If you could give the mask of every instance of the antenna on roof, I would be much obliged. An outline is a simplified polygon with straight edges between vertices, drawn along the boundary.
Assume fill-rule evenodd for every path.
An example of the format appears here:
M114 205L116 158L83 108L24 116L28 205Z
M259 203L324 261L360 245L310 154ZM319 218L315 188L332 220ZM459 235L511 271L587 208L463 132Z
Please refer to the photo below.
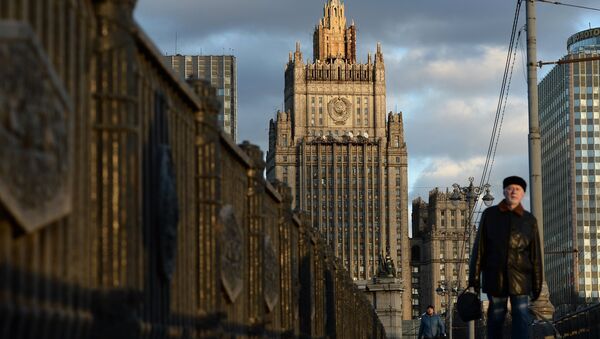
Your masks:
M178 39L178 35L176 31L175 34L175 55L179 54L178 53L178 45L177 47Z

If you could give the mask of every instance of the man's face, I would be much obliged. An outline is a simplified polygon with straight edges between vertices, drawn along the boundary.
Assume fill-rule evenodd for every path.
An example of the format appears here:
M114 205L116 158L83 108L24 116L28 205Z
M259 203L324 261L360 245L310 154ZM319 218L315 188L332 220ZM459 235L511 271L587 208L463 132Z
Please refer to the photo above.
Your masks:
M504 190L504 196L508 204L512 206L520 204L525 194L524 190L523 189L520 185L512 184L507 186Z
M433 313L433 308L427 308L426 312L428 315L432 315Z

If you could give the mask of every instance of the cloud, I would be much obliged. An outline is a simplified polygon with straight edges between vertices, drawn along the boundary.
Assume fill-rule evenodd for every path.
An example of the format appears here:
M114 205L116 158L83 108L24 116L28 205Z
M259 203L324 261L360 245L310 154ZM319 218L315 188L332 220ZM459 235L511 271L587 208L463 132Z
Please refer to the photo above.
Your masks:
M411 185L411 196L418 193L421 187L448 187L454 182L465 183L470 175L479 179L494 119L516 1L443 0L404 1L390 0L369 1L345 0L347 18L354 21L358 30L357 52L359 60L365 61L368 52L374 52L377 41L382 43L386 67L388 110L403 110L406 137L409 153L409 181ZM282 105L285 62L296 41L300 41L305 59L312 59L312 34L314 26L321 18L324 0L256 0L252 1L232 0L180 0L168 2L157 0L138 0L135 17L163 52L191 54L235 54L238 65L238 141L246 139L258 145L266 152L269 120ZM524 70L524 48L519 48L493 171L490 182L497 185L504 176L515 174L527 177L527 103ZM566 53L566 39L577 31L600 25L600 15L594 12L553 5L537 3L538 59L547 61L556 60ZM597 0L580 0L579 5L597 7ZM524 25L524 5L521 10L519 28ZM539 73L541 79L552 67L544 67ZM524 36L519 42L524 46Z

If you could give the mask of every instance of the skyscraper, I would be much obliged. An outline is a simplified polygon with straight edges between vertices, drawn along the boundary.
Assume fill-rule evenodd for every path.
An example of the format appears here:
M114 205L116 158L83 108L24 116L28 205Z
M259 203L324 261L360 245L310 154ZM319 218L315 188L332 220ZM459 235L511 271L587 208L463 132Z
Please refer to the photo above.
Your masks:
M439 313L444 313L448 308L448 296L441 296L436 293L436 289L444 284L447 288L456 287L466 288L467 284L470 251L467 228L468 218L468 209L466 199L453 202L450 198L453 192L441 191L437 188L429 192L428 203L420 197L412 201L412 236L411 240L412 293L413 316L417 316L426 311L427 305L434 305ZM452 296L454 302L456 302L456 296Z
M403 279L405 291L410 291L407 191L407 151L404 139L402 115L398 113L386 113L386 91L384 57L379 43L373 57L369 53L366 64L356 62L356 27L347 25L344 5L338 0L329 0L324 6L322 19L315 28L313 38L313 61L305 61L298 42L294 53L290 53L285 72L284 112L278 112L275 120L270 120L269 149L267 156L267 176L269 180L281 180L291 186L295 206L302 210L326 239L359 286L363 286L377 273L379 256L389 252L396 266L398 278ZM403 295L403 318L411 319L410 292Z
M600 54L600 27L576 33L569 38L567 44L568 54L562 59L568 63L555 66L539 84L539 104L542 150L542 178L545 249L545 270L551 298L559 314L574 308L579 303L599 302L600 280L598 243L600 239L600 157L600 113L599 96L600 60L582 60Z
M231 55L176 55L166 56L167 63L171 66L174 71L184 79L203 79L209 81L212 86L216 88L217 92L217 97L221 104L219 115L219 122L224 131L231 136L234 141L236 141L237 131L237 81L236 58Z

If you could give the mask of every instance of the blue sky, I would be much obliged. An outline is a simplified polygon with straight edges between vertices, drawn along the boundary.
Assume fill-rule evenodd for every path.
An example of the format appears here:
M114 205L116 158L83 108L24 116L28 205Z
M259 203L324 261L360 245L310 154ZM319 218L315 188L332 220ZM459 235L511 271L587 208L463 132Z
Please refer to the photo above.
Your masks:
M409 201L418 196L426 198L430 189L450 187L454 182L467 185L469 176L480 179L496 109L516 1L446 0L387 0L369 1L347 0L345 4L347 20L354 20L358 30L357 52L359 61L366 60L368 52L374 52L378 41L382 43L387 75L387 110L402 110L409 157ZM180 0L167 2L159 0L138 0L135 18L164 54L234 54L238 63L238 141L247 140L258 145L267 152L268 122L282 106L283 96L284 67L290 51L294 50L296 41L300 41L305 58L312 56L312 31L321 17L324 1L310 0ZM517 56L499 144L490 181L497 199L501 198L501 179L514 174L528 178L527 141L528 128L524 46L524 35ZM537 3L538 59L546 61L555 60L565 54L567 38L579 30L600 26L600 12ZM568 3L600 8L596 0L573 0ZM546 66L538 72L540 80L552 67ZM521 10L519 28L525 24L524 5Z

